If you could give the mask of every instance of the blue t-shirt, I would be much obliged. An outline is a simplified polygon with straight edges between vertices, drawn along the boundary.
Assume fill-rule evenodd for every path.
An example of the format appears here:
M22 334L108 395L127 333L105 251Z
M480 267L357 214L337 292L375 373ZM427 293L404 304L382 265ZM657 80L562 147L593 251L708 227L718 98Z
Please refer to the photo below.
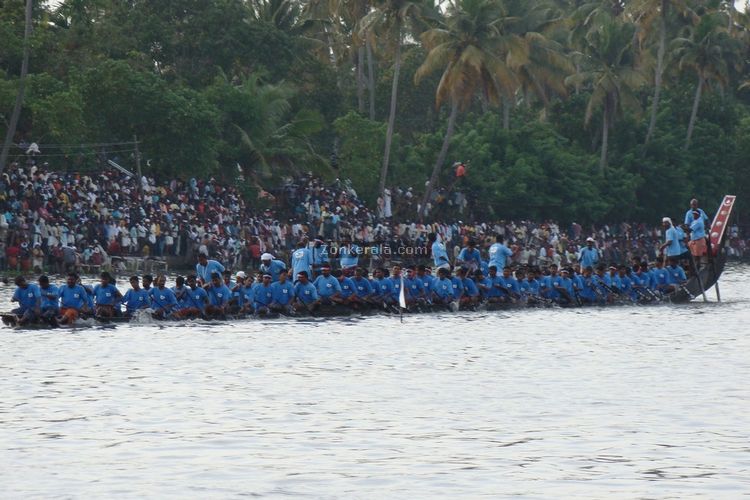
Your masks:
M590 267L594 268L599 261L599 251L595 248L584 247L579 254L579 261L582 268Z
M204 266L199 263L195 266L196 272L196 276L201 279L206 283L210 283L212 274L216 273L220 275L226 270L223 265L217 261L213 260L207 260L207 264Z
M681 249L680 240L680 235L675 227L670 227L665 234L666 241L670 242L666 249L666 255L669 257L674 257L678 256L682 253Z
M372 293L372 287L369 281L365 277L359 278L354 277L352 281L353 281L355 288L355 292L357 296L362 298L370 296Z
M69 308L77 310L81 310L88 302L88 295L86 291L82 286L77 284L71 287L66 284L60 287L58 292L61 300L61 307L65 308Z
M25 310L35 308L37 305L37 301L41 299L40 291L38 285L29 282L25 288L17 287L12 297L17 300L21 309Z
M278 260L272 260L268 265L264 264L260 264L260 271L270 274L273 282L278 281L279 274L284 271L286 271L286 265L282 261Z
M304 304L309 304L319 299L316 287L309 281L303 285L300 281L294 286L294 297Z
M681 266L677 265L678 266L670 266L666 268L668 275L668 280L669 284L680 284L686 281L687 279L686 275L684 271Z
M41 297L41 306L43 309L47 309L51 308L54 309L59 309L59 295L58 297L59 290L56 285L51 284L46 288L39 288L40 293Z
M285 281L284 283L276 282L272 284L272 295L273 303L281 305L287 305L291 302L294 291L294 285L289 281Z
M209 304L215 307L225 306L231 299L231 292L227 286L223 284L219 285L221 286L216 287L212 285L212 286L208 288L207 292Z
M454 298L453 285L450 279L444 278L435 278L435 280L433 281L431 290L437 297L443 300L450 299Z
M197 287L194 289L188 287L187 294L187 299L185 302L185 307L193 308L197 308L203 311L205 307L208 302L208 297L207 293L205 289L201 287Z
M468 263L474 262L478 268L481 263L481 255L478 249L474 248L473 250L468 247L466 247L461 250L457 259L463 262Z
M439 266L445 264L449 264L448 254L447 253L444 244L439 242L440 241L435 241L432 245L432 251L433 261L435 266Z
M341 295L343 298L347 298L354 294L355 294L355 290L356 286L354 282L351 278L347 277L343 277L339 282L341 290Z
M103 287L101 284L97 284L94 288L94 296L96 305L101 305L114 306L119 294L119 292L115 286L111 283Z
M264 307L270 305L273 300L273 293L272 284L267 285L262 284L255 288L254 299L254 305L256 309L260 307Z
M308 277L312 277L312 256L309 248L298 248L292 253L291 264L295 279L299 272L303 271L307 272Z
M327 276L319 275L313 283L319 296L325 298L332 296L337 292L341 292L341 287L337 279L331 275Z
M157 288L151 288L149 292L149 296L151 300L151 306L155 309L165 309L170 310L179 308L174 292L170 289L165 287L161 289Z
M686 225L690 226L693 220L693 210L692 208L687 211L685 215L684 222ZM709 223L709 219L706 213L702 209L698 208L700 215L699 220L703 221L704 225L706 225Z
M148 292L142 288L137 291L130 289L126 291L126 292L123 298L123 302L126 307L126 311L130 313L140 309L144 309L150 307L150 300Z
M699 218L694 220L690 225L691 233L691 240L697 240L702 239L706 237L705 224L701 218Z
M677 232L679 240L680 249L680 253L683 254L689 251L688 250L688 249L686 241L686 234L684 230L680 227L675 227L675 231Z
M495 243L490 246L489 253L489 266L495 266L498 271L502 271L506 265L508 258L512 256L512 251L508 247L501 243Z
M452 276L450 279L452 286L454 299L456 300L460 299L464 292L464 288L462 280L456 276Z
M474 297L479 296L479 291L476 285L472 279L467 277L462 279L462 283L465 295L469 297Z

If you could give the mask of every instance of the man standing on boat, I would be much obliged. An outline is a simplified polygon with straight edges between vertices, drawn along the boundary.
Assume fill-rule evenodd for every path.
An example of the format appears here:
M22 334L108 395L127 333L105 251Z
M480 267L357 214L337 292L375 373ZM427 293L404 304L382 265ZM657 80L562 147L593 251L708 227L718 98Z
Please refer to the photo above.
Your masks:
M599 250L594 246L595 242L594 237L588 237L586 240L586 246L579 251L578 260L580 264L582 269L589 267L594 268L598 265L599 261Z
M221 275L225 270L224 266L216 260L210 260L205 252L201 252L198 257L198 262L196 265L196 276L201 285L207 285L211 282L211 278L214 273Z
M666 254L666 258L678 258L682 252L680 242L679 234L673 225L671 219L668 217L664 217L662 221L665 232L665 242L661 245L659 250L662 255Z
M496 270L502 270L506 267L507 259L512 257L513 253L504 243L504 237L498 234L495 238L496 242L489 247L489 259L488 266L495 266Z
M695 258L697 267L699 267L701 257L706 254L707 247L706 238L706 233L704 219L699 210L693 210L693 221L689 224L690 232L690 239L689 246L691 254Z
M694 198L690 202L690 207L687 211L684 218L684 224L690 226L694 220L693 213L694 211L698 211L703 222L705 227L709 227L710 221L707 215L703 210L698 207L698 200Z
M431 246L431 251L434 265L436 270L443 269L450 270L450 264L445 246L442 242L438 241L438 236L435 232L428 235L428 241Z

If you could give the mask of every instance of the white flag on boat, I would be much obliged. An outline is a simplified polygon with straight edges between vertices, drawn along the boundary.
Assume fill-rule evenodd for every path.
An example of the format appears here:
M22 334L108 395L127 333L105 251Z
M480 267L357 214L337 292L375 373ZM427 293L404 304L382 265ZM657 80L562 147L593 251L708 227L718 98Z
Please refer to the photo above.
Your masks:
M405 309L407 307L406 305L405 292L403 275L401 275L400 278L400 284L399 303L400 307Z

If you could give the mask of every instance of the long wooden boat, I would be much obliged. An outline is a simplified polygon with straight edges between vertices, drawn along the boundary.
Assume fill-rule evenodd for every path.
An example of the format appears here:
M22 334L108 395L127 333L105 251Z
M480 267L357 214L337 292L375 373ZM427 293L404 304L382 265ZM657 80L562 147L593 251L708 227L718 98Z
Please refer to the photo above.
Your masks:
M462 308L439 305L425 305L401 311L397 306L372 307L357 309L339 305L322 306L314 314L302 313L283 317L294 318L327 318L378 315L422 314L464 311L486 312L545 307L571 308L576 307L600 307L646 305L669 303L681 304L689 302L717 285L726 263L726 253L725 249L726 231L736 197L732 195L726 195L713 220L709 237L708 263L704 263L699 272L689 278L685 284L673 293L659 298L654 297L635 302L624 299L605 304L578 304L560 305L544 299L538 299L531 302L497 303L486 303L466 308ZM102 327L125 323L134 322L142 324L142 320L132 320L126 317L104 318L91 317L77 320L73 325L66 325L65 328L86 328L96 326ZM231 322L254 319L274 319L282 317L278 314L259 316L243 314L193 320L182 320L182 322L204 323ZM3 313L0 318L6 326L28 329L48 329L58 327L47 322L42 322L19 326L15 314ZM179 323L177 320L157 320L162 323Z

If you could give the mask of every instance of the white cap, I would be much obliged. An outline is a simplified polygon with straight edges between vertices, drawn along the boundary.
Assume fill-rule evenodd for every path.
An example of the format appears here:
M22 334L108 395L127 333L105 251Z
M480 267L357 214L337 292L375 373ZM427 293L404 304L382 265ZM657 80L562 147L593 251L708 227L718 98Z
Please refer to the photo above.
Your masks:
M240 271L236 273L236 278L246 278L246 275L244 271Z
M671 224L671 219L668 217L663 217L662 221L663 223L667 223Z
M273 255L269 253L263 253L261 256L261 260L263 261L268 260L273 260Z
M595 242L594 238L593 237L589 237L585 240L588 242Z

